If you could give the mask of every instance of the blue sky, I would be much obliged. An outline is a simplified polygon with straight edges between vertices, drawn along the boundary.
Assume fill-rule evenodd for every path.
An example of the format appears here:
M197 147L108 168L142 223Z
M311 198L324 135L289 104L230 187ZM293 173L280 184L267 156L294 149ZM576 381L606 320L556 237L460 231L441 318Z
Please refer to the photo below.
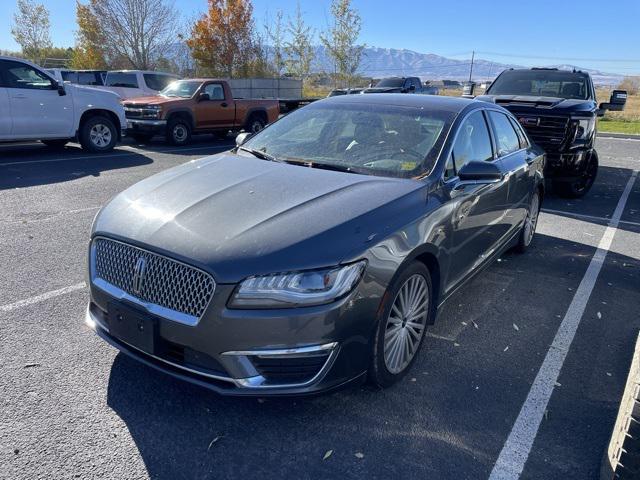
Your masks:
M433 53L459 59L469 58L471 50L479 51L478 57L505 63L532 65L566 63L623 74L640 74L640 0L615 0L608 2L597 0L537 0L533 2L514 0L492 0L483 2L463 0L426 1L354 0L354 6L359 9L363 20L361 40L369 46L409 49L423 53ZM72 47L74 40L75 20L75 0L41 0L51 13L52 37L55 45ZM300 0L306 21L318 31L326 28L329 21L330 0ZM10 29L15 0L1 0L0 8L0 48L14 50L18 48L10 34ZM254 8L257 24L261 29L267 11L272 17L279 8L291 15L295 9L296 0L254 0ZM185 18L192 18L206 9L206 0L176 0L175 5Z

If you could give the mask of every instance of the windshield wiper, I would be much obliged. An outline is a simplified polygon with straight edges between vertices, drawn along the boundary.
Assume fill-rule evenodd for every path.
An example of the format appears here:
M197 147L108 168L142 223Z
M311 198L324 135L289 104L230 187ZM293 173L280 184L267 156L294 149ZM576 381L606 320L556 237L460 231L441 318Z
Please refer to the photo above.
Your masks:
M336 164L332 164L328 163L307 161L301 160L292 160L286 159L285 162L291 164L309 167L309 168L313 168L329 170L334 171L357 174L364 174L362 171L355 170L351 167Z
M275 156L268 154L264 151L252 149L244 146L238 146L237 149L251 154L256 157L260 159L265 160L276 162L282 162L282 160L277 159Z

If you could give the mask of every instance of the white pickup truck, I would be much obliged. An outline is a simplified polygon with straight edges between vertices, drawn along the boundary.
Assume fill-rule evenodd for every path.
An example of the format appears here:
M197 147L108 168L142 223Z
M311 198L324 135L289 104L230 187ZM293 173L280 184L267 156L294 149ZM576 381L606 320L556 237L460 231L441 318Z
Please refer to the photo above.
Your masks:
M60 148L72 140L78 140L85 150L93 152L103 152L112 150L126 128L126 117L118 95L92 87L88 87L66 83L60 83L36 65L21 59L0 56L0 142L39 140L48 146Z
M107 71L103 86L95 86L99 89L112 91L116 93L123 99L157 95L159 91L163 90L167 85L180 78L172 74L152 71L130 70L122 70L120 71Z

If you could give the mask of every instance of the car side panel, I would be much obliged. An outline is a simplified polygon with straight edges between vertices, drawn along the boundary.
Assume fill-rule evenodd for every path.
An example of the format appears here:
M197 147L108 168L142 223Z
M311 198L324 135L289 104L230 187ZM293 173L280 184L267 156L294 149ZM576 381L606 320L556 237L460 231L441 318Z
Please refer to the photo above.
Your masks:
M12 127L12 122L11 109L10 105L9 96L6 88L0 87L0 139L10 138Z

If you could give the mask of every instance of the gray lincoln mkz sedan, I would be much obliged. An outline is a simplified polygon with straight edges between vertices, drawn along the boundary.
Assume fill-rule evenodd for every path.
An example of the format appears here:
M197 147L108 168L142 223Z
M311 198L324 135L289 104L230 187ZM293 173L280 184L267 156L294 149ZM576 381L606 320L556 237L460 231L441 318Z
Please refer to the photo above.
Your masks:
M544 153L531 143L513 115L497 105L458 98L393 94L341 96L319 101L288 115L252 137L241 133L235 150L191 162L150 177L116 196L94 219L89 254L90 301L85 321L107 342L144 363L178 377L227 395L298 395L330 390L367 378L381 386L389 386L407 373L439 308L452 293L509 247L523 252L532 241L543 194Z

